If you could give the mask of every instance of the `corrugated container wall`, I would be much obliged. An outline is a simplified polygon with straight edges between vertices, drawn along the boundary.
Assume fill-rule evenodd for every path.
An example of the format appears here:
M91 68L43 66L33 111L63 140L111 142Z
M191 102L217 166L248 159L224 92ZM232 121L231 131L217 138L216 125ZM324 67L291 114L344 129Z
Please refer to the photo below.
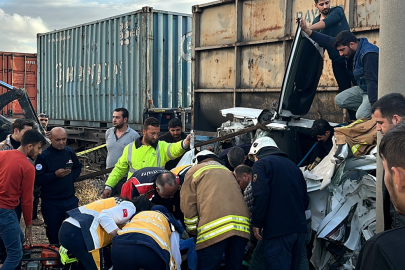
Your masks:
M9 84L17 88L25 88L35 109L37 108L37 54L6 52L0 52L0 80ZM1 114L10 117L15 117L22 116L23 112L18 102L19 101L13 101L3 108L0 108ZM0 87L0 95L6 92L7 89Z
M219 110L232 107L249 107L263 109L271 109L276 107L279 99L283 78L291 48L291 44L296 30L296 19L302 16L310 25L319 12L314 6L314 0L224 0L193 6L193 66L192 75L194 93L193 108L193 124L195 130L208 131L213 132L222 123L232 118L225 118L220 115ZM381 0L330 0L332 6L342 6L353 32L360 37L366 37L377 46L380 21L379 12ZM316 120L320 116L327 120L335 122L341 122L343 118L342 110L335 105L334 101L338 88L333 73L330 59L325 52L323 74L320 80L317 93L309 113L304 117Z
M154 10L150 7L145 7L141 10L137 11L78 26L38 35L38 74L39 110L50 114L51 123L66 125L104 127L111 122L113 109L124 106L130 111L129 120L132 127L140 128L142 123L142 115L144 108L157 107L173 108L191 106L191 15Z

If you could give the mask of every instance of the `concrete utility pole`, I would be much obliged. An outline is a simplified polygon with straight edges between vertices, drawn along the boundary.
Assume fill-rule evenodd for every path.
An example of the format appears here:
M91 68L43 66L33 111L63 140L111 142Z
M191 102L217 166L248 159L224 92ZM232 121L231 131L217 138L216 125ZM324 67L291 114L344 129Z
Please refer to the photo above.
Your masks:
M379 98L389 93L401 93L405 95L405 78L404 74L405 66L405 35L402 34L405 23L405 0L380 0L380 23L379 42L380 46L379 61L378 95ZM379 232L383 231L384 221L382 207L382 174L383 170L381 160L377 160L377 231Z

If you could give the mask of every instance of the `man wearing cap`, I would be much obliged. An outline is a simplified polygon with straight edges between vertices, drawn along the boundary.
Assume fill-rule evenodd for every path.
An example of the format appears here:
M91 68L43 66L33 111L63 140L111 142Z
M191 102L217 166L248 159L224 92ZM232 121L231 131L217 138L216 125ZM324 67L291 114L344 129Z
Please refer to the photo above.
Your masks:
M302 253L307 235L307 226L305 212L309 204L309 199L305 180L300 170L292 161L288 159L286 154L278 149L277 145L274 140L268 137L263 137L256 140L253 144L249 153L249 157L255 160L252 179L253 202L252 219L253 231L255 236L261 243L264 252L266 269L299 269ZM255 250L252 261L255 260Z

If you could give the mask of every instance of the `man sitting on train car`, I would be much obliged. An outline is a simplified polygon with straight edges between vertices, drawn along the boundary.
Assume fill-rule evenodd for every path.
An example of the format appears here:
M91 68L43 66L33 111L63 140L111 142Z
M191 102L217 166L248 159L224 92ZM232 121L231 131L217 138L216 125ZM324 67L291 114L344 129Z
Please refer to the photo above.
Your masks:
M153 205L162 205L178 220L183 221L184 216L180 209L180 189L182 182L180 179L184 180L184 178L179 178L171 172L165 169L157 167L148 167L136 171L128 181L122 186L121 197L126 198L134 198L141 195L145 196L150 199Z
M335 104L341 108L356 111L356 118L359 119L366 117L371 117L371 106L376 102L378 95L378 66L379 48L367 40L367 38L357 38L354 34L349 31L343 31L338 34L336 38L313 31L306 25L305 21L301 19L301 25L302 29L307 35L321 46L329 50L337 50L341 56L346 58L347 68L348 72L353 75L358 85L350 88L349 88L338 94L335 98Z
M178 118L174 118L169 121L168 126L169 131L163 135L158 137L160 141L164 141L168 143L175 143L182 140L186 139L187 135L182 131L182 123L180 119ZM173 160L168 161L165 166L165 169L170 170L176 167L178 163L183 155L181 155L181 156Z
M123 176L129 172L128 179L138 170L147 167L158 167L163 168L167 162L181 156L190 145L190 135L188 135L186 139L175 143L168 143L158 140L158 135L160 131L160 123L156 118L150 117L145 120L143 131L143 136L138 138L136 141L126 146L122 154L108 178L105 189L103 193L103 198L111 197L111 191Z

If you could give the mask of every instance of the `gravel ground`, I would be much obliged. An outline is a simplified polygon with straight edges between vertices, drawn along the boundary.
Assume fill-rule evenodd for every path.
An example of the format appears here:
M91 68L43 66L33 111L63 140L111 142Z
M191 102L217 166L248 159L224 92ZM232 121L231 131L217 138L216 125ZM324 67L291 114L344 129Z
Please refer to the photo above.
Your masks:
M99 178L97 179L91 179L80 182L75 184L76 191L76 195L79 199L79 206L92 202L102 197L99 197L104 189L105 178ZM33 226L32 228L33 240L34 244L48 244L48 240L46 236L45 229L45 224L39 226ZM20 226L23 232L25 232L25 223L23 218L21 218ZM38 217L43 220L41 210L40 203L38 207Z

